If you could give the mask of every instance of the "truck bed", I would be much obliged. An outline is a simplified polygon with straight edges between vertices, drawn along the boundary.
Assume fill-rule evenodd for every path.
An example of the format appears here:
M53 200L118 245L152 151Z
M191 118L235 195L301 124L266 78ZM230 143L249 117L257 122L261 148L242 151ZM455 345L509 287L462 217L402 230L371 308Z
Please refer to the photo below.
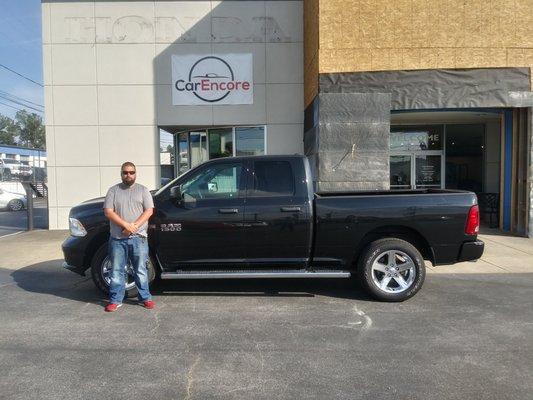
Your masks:
M409 195L432 194L456 194L471 193L467 191L446 189L408 189L406 190L398 190L366 191L352 191L336 192L320 191L315 193L316 196L321 197L331 197L354 196L374 196L397 195Z

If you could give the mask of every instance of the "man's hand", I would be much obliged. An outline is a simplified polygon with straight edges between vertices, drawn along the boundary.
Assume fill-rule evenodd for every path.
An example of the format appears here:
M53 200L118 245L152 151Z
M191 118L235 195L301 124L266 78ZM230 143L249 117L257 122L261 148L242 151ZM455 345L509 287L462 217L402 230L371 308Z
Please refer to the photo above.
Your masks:
M125 236L129 236L137 231L139 227L134 223L125 223L124 225L124 229L122 230L122 234Z

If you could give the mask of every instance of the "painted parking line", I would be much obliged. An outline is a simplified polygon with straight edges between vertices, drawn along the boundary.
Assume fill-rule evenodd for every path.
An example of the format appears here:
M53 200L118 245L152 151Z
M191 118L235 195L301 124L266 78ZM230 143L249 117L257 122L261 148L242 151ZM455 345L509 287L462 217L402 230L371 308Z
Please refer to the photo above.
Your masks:
M0 239L5 238L7 237L16 235L21 233L25 231L20 230L22 231L18 231L11 233L5 234L1 234L0 232Z

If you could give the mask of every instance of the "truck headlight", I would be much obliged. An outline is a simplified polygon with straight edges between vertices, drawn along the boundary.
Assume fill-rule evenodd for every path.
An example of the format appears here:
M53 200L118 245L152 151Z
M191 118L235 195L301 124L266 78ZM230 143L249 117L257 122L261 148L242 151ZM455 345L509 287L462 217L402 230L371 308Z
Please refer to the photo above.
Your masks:
M70 233L72 236L81 237L86 236L87 232L80 221L74 218L70 217L69 220L69 227Z

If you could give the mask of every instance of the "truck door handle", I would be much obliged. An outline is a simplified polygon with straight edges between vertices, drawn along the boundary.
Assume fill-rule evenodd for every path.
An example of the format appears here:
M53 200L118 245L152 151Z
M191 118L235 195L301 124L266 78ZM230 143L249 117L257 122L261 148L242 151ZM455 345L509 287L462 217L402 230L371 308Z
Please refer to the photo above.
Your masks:
M240 211L238 209L234 208L222 208L217 211L221 214L236 214Z
M279 209L283 212L299 212L301 211L301 207L297 206L283 206Z

